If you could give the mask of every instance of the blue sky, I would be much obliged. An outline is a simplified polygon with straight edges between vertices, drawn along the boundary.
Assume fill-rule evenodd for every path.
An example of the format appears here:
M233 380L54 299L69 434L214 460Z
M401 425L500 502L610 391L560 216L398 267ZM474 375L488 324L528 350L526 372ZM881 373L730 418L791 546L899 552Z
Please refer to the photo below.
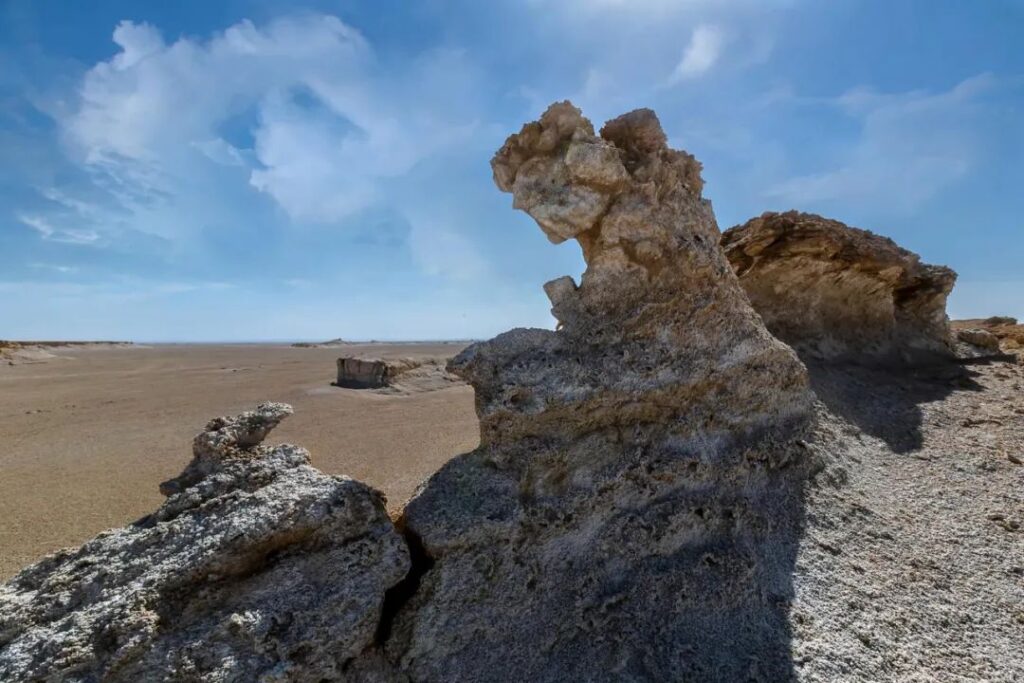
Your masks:
M951 265L961 276L949 306L953 317L1024 313L1024 43L1024 2L1017 0L860 2L849 0L594 0L299 2L148 2L10 0L0 3L0 338L223 340L481 338L515 326L551 326L542 283L583 269L576 244L554 245L492 185L488 160L507 135L555 101L570 98L596 123L639 106L655 108L674 146L688 150L704 163L706 187L722 230L767 210L810 210L890 236L931 262Z

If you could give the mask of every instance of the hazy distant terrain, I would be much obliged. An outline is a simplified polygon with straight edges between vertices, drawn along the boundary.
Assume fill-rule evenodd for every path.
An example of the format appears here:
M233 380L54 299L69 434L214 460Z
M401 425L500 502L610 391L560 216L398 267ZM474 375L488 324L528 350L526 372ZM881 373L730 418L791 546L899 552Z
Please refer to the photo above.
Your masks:
M445 357L458 352L464 344L368 344L298 349L287 345L172 345L59 349L57 357L0 367L0 482L0 579L57 548L81 543L106 528L123 525L155 508L163 499L156 485L178 473L190 458L190 441L211 416L243 410L263 400L283 401L294 405L296 414L275 433L272 440L299 443L311 451L314 465L330 473L346 474L384 490L392 510L404 503L418 484L452 456L477 446L477 426L470 387L459 384L438 390L400 394L334 387L336 358L347 354L389 358Z

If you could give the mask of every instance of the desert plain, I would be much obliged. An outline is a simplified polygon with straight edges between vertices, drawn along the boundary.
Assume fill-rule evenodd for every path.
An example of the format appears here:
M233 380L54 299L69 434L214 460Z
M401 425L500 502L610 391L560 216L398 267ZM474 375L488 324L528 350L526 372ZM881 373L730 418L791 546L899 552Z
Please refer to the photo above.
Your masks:
M267 400L293 404L296 414L275 431L272 441L299 443L311 452L313 464L327 473L348 475L384 491L391 511L399 509L425 479L452 456L475 448L479 439L471 387L458 382L408 382L396 390L350 389L333 386L336 358L348 355L383 358L446 359L463 349L465 342L350 344L305 348L282 344L76 346L61 347L0 365L0 580L6 580L23 567L62 547L77 545L108 528L123 526L160 505L159 483L179 473L191 458L191 439L212 416L241 412Z

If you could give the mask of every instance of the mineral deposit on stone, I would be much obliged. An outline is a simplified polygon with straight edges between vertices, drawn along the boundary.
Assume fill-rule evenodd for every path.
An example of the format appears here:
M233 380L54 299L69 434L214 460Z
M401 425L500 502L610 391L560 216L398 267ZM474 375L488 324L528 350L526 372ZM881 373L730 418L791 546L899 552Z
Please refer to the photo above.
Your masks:
M917 255L897 246L892 240L820 216L792 211L784 213L767 213L724 232L721 243L752 304L773 334L795 347L800 352L824 359L840 358L917 363L950 359L954 355L945 306L957 276L950 268L923 264Z

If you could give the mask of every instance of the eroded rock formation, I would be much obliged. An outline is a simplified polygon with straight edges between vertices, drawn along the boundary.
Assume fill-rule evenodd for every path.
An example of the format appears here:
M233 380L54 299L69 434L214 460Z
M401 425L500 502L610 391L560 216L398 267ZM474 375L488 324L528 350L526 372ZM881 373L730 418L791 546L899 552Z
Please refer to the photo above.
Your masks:
M530 215L554 243L573 238L580 243L588 266L579 286L567 277L546 284L560 330L517 329L464 350L450 366L475 387L482 446L444 466L409 504L402 522L433 563L408 605L399 614L386 650L399 669L415 680L745 680L752 675L779 681L790 669L785 610L799 518L799 487L810 459L796 438L808 424L813 399L804 367L789 348L771 336L750 307L723 253L710 204L701 197L700 166L691 155L670 149L654 112L639 109L607 123L598 136L577 108L564 101L511 137L492 160L496 184Z
M724 232L721 243L752 304L773 334L795 347L802 354L825 359L841 358L918 363L950 358L954 354L945 307L957 275L950 268L923 264L917 255L897 246L892 240L820 216L792 211L783 213L767 213Z
M337 386L351 388L382 388L390 385L401 375L420 366L422 362L409 359L398 359L386 360L349 357L337 359Z
M57 552L0 587L0 681L246 681L337 680L351 661L373 646L386 591L406 576L409 560L407 547L389 520L380 493L351 479L324 475L310 466L308 452L292 445L268 447L259 444L292 408L271 403L237 417L215 419L194 440L194 458L181 476L160 486L168 500L154 513L125 528L105 532L78 549Z

